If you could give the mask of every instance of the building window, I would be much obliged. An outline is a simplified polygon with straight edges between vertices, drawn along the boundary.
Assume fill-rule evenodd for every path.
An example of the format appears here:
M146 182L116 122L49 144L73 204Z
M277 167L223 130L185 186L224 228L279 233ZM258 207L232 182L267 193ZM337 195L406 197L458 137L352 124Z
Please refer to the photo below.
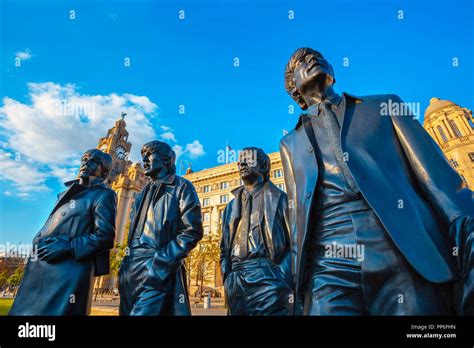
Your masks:
M285 185L282 183L280 184L275 185L280 189L280 190L285 191Z
M469 156L472 162L473 161L474 163L474 152L470 152L472 153L469 153Z
M227 182L221 182L220 185L220 189L227 189L229 185L229 183Z
M210 205L210 198L204 198L203 201L203 207L206 207Z
M449 120L449 123L456 137L462 137L462 134L459 129L457 125L454 120Z
M205 234L209 234L210 230L210 227L208 226L204 226L203 229L203 233Z
M203 193L207 193L210 192L210 185L207 185L203 186Z
M437 128L438 131L443 141L443 142L447 142L448 140L448 139L441 126L438 125Z
M210 220L210 214L209 212L205 212L203 215L203 221L205 222L209 222Z
M282 169L278 169L273 172L273 177L275 178L279 178L283 176L283 174Z
M449 160L449 161L454 168L457 168L459 165L457 161L453 158Z
M220 197L220 201L221 205L223 203L227 203L228 201L228 196L227 194L225 195L221 195Z

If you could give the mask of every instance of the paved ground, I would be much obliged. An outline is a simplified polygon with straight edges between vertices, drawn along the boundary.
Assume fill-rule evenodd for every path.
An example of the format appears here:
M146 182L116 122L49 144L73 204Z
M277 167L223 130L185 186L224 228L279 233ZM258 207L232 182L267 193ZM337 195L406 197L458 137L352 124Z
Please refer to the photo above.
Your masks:
M199 316L225 316L228 311L224 308L224 304L222 299L212 299L211 305L211 309L204 309L203 303L199 303L196 305L192 303L191 308L192 315ZM91 311L91 315L104 316L118 316L118 302L114 303L110 301L104 301L102 302L93 302Z
M228 311L224 308L224 304L222 299L212 299L211 308L209 309L204 309L203 303L194 304L191 300L192 305L191 306L192 315L199 316L225 316ZM118 301L105 300L103 301L97 301L93 302L91 310L91 315L100 316L118 316ZM5 299L1 298L0 301L0 316L7 315L10 308L13 302L13 299Z

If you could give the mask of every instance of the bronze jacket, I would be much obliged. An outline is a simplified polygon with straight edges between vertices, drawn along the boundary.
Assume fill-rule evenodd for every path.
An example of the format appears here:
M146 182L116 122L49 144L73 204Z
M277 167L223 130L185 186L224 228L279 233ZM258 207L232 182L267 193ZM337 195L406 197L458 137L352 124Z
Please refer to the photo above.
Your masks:
M169 277L174 277L173 283L174 287L173 292L176 299L182 294L186 294L186 301L175 301L169 313L176 315L190 315L189 302L187 296L186 279L184 263L185 259L191 251L203 237L201 206L193 184L189 181L172 173L160 183L154 196L156 201L152 203L153 209L149 213L139 237L141 247L155 249L153 256L153 275L163 281ZM138 214L145 187L137 198L131 212L131 218L130 231L133 231L136 220L140 218ZM129 244L135 236L129 234Z
M288 219L288 206L286 193L277 188L272 182L266 182L263 188L264 210L265 222L263 232L265 245L270 258L276 265L280 267L290 287L293 283L293 279L291 269L291 264L290 241ZM223 281L231 271L231 245L236 232L240 217L241 202L238 198L244 186L242 186L231 192L237 197L232 199L226 207L224 211L222 222L222 229L220 262Z

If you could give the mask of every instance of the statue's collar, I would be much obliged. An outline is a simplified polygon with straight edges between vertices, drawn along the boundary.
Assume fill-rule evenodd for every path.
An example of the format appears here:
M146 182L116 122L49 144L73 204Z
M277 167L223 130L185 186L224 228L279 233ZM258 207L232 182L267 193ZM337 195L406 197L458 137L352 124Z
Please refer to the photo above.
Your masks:
M362 98L349 94L350 93L343 92L341 97L338 103L339 106L340 102L341 104L342 98L351 99L355 101L356 102L362 102L363 100ZM299 129L303 123L303 117L307 115L306 111L305 113L300 114L300 116L297 123L295 127L295 130ZM317 103L316 105L318 105Z
M174 173L169 173L169 174L164 177L165 178L155 180L152 182L156 185L158 185L162 183L165 184L170 185L174 184L176 176L176 174Z
M101 186L106 187L105 182L104 184L104 179L99 177L95 177L88 183L90 184L86 187L92 187ZM80 180L78 179L73 179L75 180L68 181L64 183L67 187L71 186L74 184L80 184Z

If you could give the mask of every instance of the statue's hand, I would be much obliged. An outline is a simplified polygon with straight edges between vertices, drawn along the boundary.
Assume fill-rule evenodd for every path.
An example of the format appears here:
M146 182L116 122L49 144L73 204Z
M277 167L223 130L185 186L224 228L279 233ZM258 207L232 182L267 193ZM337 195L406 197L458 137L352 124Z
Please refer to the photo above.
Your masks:
M41 241L37 253L39 259L51 263L59 261L71 255L72 255L72 247L70 242L57 238L48 238Z

